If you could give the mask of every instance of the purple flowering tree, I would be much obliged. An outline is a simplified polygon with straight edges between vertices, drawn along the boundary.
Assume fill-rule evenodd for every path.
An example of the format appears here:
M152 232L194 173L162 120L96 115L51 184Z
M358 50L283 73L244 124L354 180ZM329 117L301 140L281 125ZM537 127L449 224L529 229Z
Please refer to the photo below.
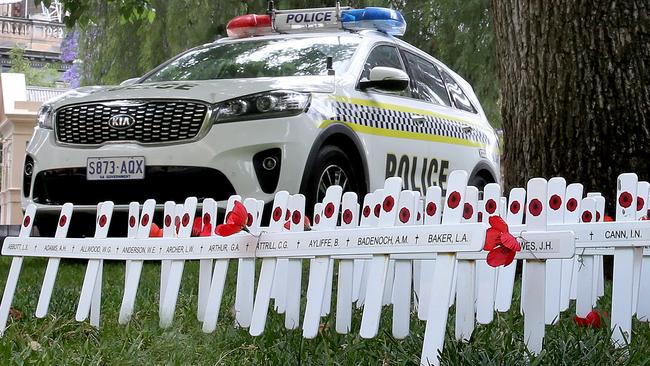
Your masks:
M66 63L72 62L72 66L63 75L63 81L69 84L73 88L79 87L80 83L80 78L77 55L78 57L79 39L79 34L76 28L67 33L62 42L61 47L61 60Z

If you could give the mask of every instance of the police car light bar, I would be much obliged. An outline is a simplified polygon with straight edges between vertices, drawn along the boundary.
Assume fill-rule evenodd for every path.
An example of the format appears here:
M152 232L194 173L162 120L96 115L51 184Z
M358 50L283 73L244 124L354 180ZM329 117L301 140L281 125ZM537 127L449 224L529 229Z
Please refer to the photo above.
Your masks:
M376 29L391 35L398 36L404 35L406 28L406 23L400 12L392 9L376 7L367 7L364 9L354 9L341 12L341 22L344 29L353 30L372 29Z
M236 38L248 37L269 34L274 31L281 33L292 33L313 30L323 31L344 29L354 31L369 29L375 29L396 36L404 35L406 28L406 22L399 12L392 9L376 7L369 7L362 9L352 9L348 7L333 7L331 8L323 8L287 10L274 10L272 15L261 15L251 14L235 17L227 24L227 32L229 37Z
M238 16L230 20L227 25L227 35L232 38L241 38L271 34L273 31L271 23L271 15L266 15L248 14L246 15Z

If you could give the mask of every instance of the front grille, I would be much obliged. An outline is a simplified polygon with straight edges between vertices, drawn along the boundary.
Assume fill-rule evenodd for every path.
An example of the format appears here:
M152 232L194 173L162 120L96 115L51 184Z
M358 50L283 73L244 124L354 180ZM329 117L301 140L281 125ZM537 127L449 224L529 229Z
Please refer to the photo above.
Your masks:
M59 142L74 144L98 144L114 141L134 141L142 143L161 143L185 140L195 138L201 128L207 112L207 106L201 103L186 101L141 101L136 104L132 102L111 102L69 106L58 110L56 116L56 134ZM116 115L130 115L135 121L130 127L117 129L109 126L109 119Z

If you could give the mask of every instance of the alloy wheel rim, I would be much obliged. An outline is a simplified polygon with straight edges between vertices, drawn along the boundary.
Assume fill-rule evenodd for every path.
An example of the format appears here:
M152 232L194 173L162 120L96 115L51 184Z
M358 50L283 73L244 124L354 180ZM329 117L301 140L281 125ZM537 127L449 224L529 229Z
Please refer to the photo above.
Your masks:
M325 168L319 178L316 195L317 201L321 203L325 196L327 188L333 185L337 185L341 186L344 192L349 191L349 178L344 169L339 166L335 164L331 164Z

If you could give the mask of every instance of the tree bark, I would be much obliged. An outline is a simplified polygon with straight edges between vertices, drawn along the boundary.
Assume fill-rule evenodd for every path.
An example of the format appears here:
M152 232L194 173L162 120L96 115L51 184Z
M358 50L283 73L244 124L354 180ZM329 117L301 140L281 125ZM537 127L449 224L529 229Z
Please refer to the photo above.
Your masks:
M492 0L501 86L504 135L504 174L506 187L523 186L529 178L563 176L568 183L577 182L584 184L585 192L598 191L606 196L610 214L613 208L617 176L624 172L636 172L641 180L650 179L650 77L650 0L593 1L527 0Z

